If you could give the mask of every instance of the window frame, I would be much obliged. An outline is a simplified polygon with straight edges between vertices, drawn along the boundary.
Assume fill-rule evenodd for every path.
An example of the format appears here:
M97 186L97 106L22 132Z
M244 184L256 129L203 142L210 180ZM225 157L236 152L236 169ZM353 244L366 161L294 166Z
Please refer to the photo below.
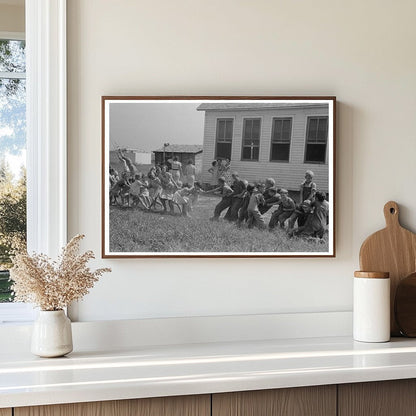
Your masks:
M232 122L232 134L231 139L229 143L231 144L230 159L231 160L234 135L235 118L233 117L218 117L217 119L216 117L215 142L214 159L217 160L224 159L226 158L218 157L218 135L217 137L218 129L218 125L220 121L227 120L231 120ZM223 141L222 143L228 143L227 141Z
M27 153L27 243L28 251L42 252L52 257L56 257L61 248L67 241L67 110L66 39L66 0L25 0L26 75ZM32 306L15 303L4 303L0 311L7 319L7 324L33 320L34 312ZM1 317L0 322L5 322Z
M28 250L33 251L40 251L54 258L66 242L67 202L67 165L66 114L67 108L66 97L66 0L26 0L26 31L28 95L27 99L28 153L27 169L28 175L28 217L33 219L28 224Z
M305 133L304 160L304 164L323 165L324 165L328 164L328 148L329 124L329 115L321 114L317 114L315 115L309 115L305 118L307 118L306 122ZM325 146L325 159L323 162L315 161L310 161L306 160L308 141L308 132L310 120L313 118L326 118L327 120L327 132Z
M243 117L242 120L242 127L241 154L241 161L248 162L259 162L260 160L260 151L261 143L262 127L263 121L262 117ZM256 159L248 159L244 158L243 153L244 155L244 148L248 146L244 145L245 136L246 122L249 120L258 120L260 121L259 132L259 136L258 141L259 139L258 152L258 158Z
M291 157L292 146L293 132L293 121L294 117L292 116L286 116L284 117L272 117L272 126L271 133L270 148L270 152L269 161L275 163L290 163ZM290 130L289 147L289 151L288 160L280 160L272 159L272 154L273 144L280 143L278 142L274 142L273 140L275 129L275 120L290 120Z

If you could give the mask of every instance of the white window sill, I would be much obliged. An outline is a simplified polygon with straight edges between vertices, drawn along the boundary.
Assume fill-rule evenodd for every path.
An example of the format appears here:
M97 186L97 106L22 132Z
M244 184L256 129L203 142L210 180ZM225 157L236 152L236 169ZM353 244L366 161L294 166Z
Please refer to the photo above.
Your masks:
M0 303L0 325L12 325L28 323L32 322L36 316L36 312L31 304L19 303Z

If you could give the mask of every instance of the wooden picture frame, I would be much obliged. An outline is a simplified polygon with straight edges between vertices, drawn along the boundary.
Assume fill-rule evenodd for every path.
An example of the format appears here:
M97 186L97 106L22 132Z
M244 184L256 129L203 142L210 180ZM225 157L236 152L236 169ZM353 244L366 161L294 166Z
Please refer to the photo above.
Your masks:
M236 257L335 257L336 98L332 96L214 96L102 96L102 258ZM228 221L223 219L225 211Z

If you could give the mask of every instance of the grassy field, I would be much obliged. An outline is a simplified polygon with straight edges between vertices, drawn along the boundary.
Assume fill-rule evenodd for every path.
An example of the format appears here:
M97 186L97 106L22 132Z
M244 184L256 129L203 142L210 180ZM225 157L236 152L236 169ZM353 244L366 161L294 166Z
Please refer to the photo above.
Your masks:
M194 207L191 218L187 218L177 215L169 215L142 211L136 208L116 206L110 206L110 252L200 252L204 253L215 252L328 252L328 244L327 240L307 240L299 238L288 238L284 230L277 229L272 232L249 229L244 226L240 228L224 220L213 222L209 220L213 213L215 205L219 202L219 198L215 196L208 196L202 195ZM265 219L268 224L270 213Z

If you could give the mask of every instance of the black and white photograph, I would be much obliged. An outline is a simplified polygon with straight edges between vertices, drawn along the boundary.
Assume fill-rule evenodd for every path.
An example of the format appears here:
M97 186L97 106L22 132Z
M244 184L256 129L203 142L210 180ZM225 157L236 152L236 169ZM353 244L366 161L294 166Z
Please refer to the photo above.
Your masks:
M102 97L102 193L103 257L284 257L335 256L334 230L335 158L335 97Z

